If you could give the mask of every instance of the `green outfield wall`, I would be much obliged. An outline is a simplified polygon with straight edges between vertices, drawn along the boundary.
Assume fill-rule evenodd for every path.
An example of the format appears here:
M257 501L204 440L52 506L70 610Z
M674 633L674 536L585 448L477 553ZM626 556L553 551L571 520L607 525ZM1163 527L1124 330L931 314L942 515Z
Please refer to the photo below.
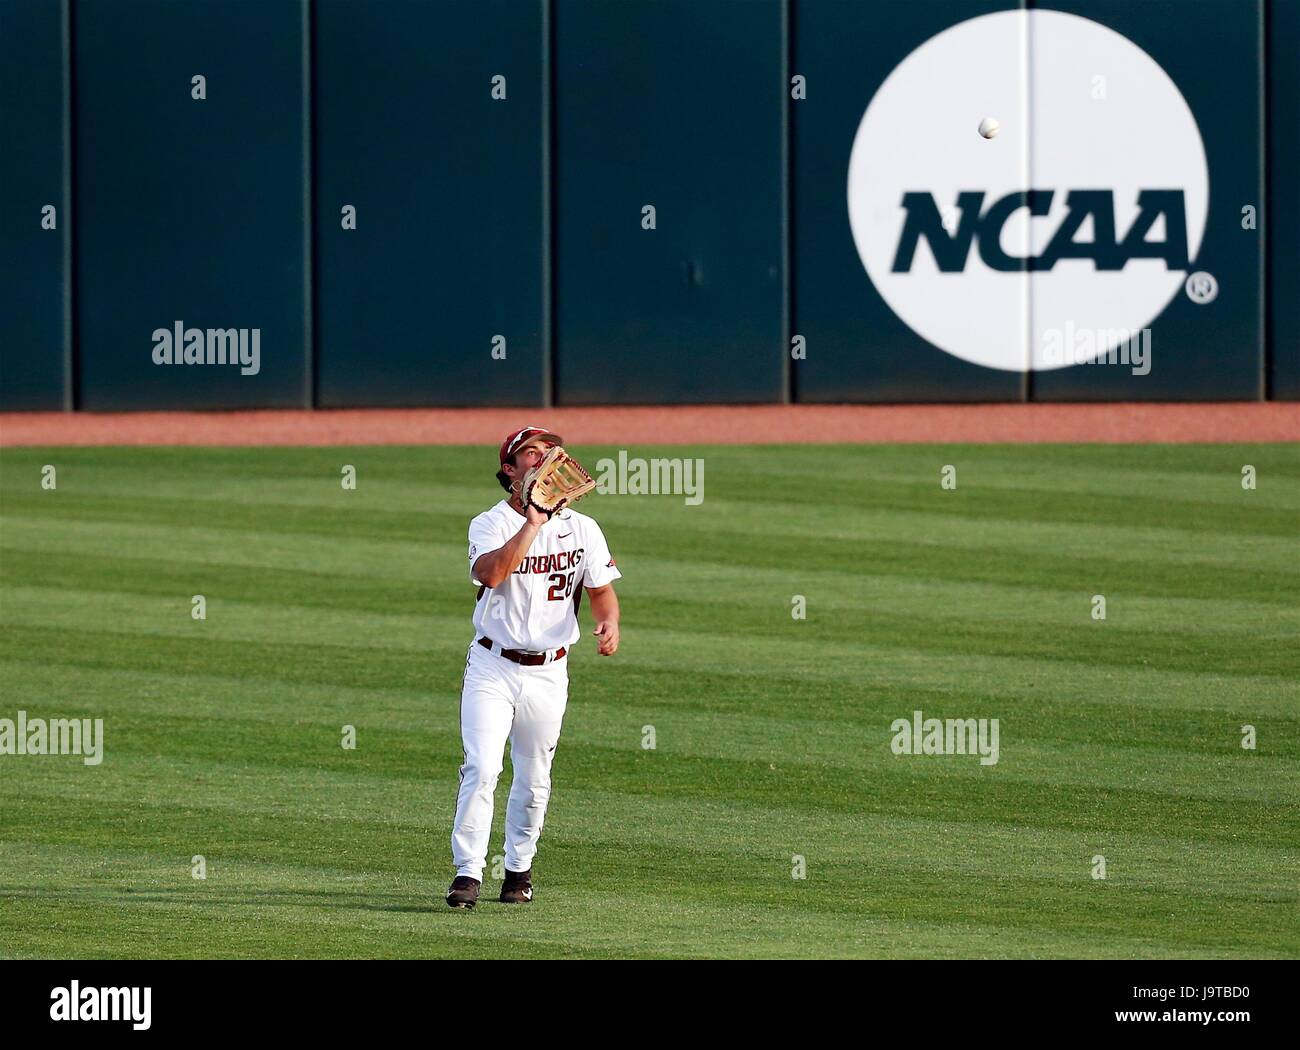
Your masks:
M1300 0L315 0L0 0L0 409L65 410L501 405L1300 399Z

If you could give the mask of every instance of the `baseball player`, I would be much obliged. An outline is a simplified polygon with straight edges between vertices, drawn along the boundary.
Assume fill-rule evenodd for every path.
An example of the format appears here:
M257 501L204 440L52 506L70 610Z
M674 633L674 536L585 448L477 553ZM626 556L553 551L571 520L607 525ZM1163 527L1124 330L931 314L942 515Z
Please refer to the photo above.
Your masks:
M550 514L522 501L521 489L525 473L536 466L563 439L541 427L525 427L508 435L500 447L498 480L509 496L472 520L469 530L469 579L479 587L473 619L475 638L469 648L461 696L460 722L464 753L452 839L453 859L458 872L445 897L452 908L473 908L477 902L489 843L496 783L502 770L505 742L510 741L513 776L506 809L505 878L499 898L504 904L532 901L532 865L550 794L550 770L567 702L568 684L567 655L581 634L576 615L584 593L589 597L599 655L612 656L619 646L619 606L612 582L622 576L594 519L566 507Z

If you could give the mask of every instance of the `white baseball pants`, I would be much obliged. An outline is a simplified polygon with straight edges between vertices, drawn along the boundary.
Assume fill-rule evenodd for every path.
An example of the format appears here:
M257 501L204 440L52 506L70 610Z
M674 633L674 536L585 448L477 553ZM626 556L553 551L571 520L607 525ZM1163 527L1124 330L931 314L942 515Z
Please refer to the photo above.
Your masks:
M498 777L502 771L505 743L510 741L513 777L506 810L504 858L506 870L521 872L531 868L550 795L550 769L567 702L568 680L567 658L534 667L521 666L476 644L470 645L461 697L460 720L464 755L452 839L453 858L458 874L480 879L486 863Z

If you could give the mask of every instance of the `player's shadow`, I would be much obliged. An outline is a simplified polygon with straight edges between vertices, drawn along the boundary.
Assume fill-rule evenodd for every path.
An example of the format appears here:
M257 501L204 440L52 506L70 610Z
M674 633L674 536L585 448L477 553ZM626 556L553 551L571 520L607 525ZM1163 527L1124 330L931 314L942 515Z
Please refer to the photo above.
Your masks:
M450 913L441 895L432 890L428 898L414 899L408 894L382 893L348 890L290 890L264 889L239 892L227 890L213 892L204 886L171 889L155 887L139 890L101 885L45 887L0 885L0 899L19 897L102 903L198 903L237 906L257 906L278 903L335 910L353 908L358 910L414 913L433 912Z

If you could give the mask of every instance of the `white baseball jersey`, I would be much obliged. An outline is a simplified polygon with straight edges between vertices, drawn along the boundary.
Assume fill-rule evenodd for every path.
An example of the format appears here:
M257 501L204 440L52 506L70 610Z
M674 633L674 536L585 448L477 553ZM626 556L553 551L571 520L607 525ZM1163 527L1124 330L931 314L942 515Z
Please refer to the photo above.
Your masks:
M569 508L556 513L540 529L521 565L498 587L485 589L476 603L473 622L476 632L506 648L533 651L551 650L576 644L581 634L576 614L582 588L602 587L621 577L596 520ZM472 520L469 530L469 569L471 582L483 586L473 572L477 558L505 545L526 522L526 517L504 500Z

